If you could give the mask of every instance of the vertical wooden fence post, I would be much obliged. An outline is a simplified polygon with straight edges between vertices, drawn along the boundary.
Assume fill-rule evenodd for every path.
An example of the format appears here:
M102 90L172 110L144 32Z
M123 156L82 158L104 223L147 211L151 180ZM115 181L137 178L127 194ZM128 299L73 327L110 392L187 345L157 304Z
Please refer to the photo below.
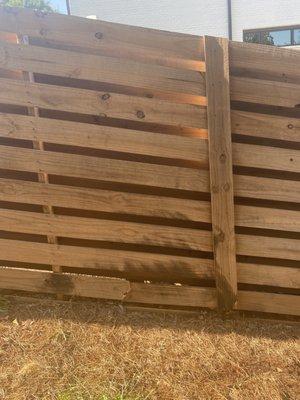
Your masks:
M220 311L227 312L233 309L237 300L237 280L234 217L233 179L232 160L231 130L230 113L229 57L227 39L211 37L206 36L204 41L205 45L206 73L206 89L207 97L209 156L212 218L212 230L218 304Z

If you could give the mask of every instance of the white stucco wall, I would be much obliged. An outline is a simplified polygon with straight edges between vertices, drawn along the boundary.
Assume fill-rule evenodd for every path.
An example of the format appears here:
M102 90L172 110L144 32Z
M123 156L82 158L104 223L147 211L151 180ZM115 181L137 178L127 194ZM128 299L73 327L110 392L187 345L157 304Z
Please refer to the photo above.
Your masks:
M200 35L210 35L228 37L227 0L70 0L72 14L82 16L96 15L98 19L114 22L193 34ZM250 29L283 26L300 24L300 0L232 0L233 40L243 40L243 29Z
M98 19L107 21L171 31L201 35L205 34L219 36L227 36L228 32L227 19L227 7L226 0L71 0L71 13L75 15L82 16L96 15Z

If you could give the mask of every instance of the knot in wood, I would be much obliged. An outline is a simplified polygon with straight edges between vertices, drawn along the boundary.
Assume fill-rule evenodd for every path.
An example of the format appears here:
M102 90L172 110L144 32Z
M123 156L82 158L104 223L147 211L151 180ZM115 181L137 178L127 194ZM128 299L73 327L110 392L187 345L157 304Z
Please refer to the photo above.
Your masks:
M221 163L225 163L226 159L226 155L223 153L222 153L219 158Z
M99 39L99 40L103 38L103 33L99 32L96 32L95 34L95 38Z
M139 119L141 119L145 118L145 115L143 111L142 110L138 110L136 114Z
M293 124L289 124L287 125L288 129L293 129L294 128Z
M223 190L226 192L230 190L230 185L228 182L223 185Z
M101 98L101 99L105 101L109 99L111 97L109 93L106 93L102 95Z

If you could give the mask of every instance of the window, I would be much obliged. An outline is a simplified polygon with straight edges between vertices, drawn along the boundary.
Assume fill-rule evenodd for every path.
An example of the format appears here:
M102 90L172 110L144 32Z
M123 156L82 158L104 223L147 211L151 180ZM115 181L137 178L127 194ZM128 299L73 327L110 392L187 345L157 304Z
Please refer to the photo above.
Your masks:
M300 45L300 28L296 29L294 29L294 44L296 45Z
M295 27L279 28L273 28L258 30L251 30L245 31L243 36L244 42L265 44L275 46L287 46L300 45L300 26Z

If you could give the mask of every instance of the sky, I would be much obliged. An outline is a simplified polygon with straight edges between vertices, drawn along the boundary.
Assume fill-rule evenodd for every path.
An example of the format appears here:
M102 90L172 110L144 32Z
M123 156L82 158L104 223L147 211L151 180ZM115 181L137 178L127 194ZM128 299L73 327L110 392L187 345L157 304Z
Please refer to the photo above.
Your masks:
M66 1L64 0L50 0L50 4L52 5L54 9L59 11L61 13L66 13Z

